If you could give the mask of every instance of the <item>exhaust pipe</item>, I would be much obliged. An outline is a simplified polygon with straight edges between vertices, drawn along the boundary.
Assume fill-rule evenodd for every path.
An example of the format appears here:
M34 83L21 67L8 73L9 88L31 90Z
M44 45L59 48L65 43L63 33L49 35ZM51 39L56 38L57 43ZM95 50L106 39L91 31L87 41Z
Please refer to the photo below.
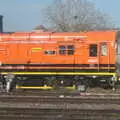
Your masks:
M4 16L0 15L0 33L3 33L3 17Z

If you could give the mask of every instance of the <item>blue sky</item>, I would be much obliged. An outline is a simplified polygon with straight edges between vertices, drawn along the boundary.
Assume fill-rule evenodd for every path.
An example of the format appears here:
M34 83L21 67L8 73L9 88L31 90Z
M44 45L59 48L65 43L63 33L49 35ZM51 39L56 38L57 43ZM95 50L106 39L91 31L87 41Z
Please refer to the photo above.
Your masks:
M48 4L52 2L52 0L0 0L0 15L1 13L4 17L4 30L7 31L30 31L36 26L40 24L45 24L43 20L43 13L42 15L43 10ZM116 21L117 26L120 27L120 15L119 11L120 7L120 0L90 0L94 2L97 8L113 17L114 21Z

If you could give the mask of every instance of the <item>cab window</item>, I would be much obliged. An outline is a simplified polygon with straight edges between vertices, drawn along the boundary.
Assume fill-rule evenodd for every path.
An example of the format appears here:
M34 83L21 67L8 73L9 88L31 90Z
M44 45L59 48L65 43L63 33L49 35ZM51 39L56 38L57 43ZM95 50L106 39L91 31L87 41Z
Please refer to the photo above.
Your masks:
M97 45L95 44L90 44L89 47L89 56L92 57L96 57L97 55Z
M74 53L74 45L68 45L68 55L73 55Z
M101 43L101 56L107 56L107 44L105 43Z
M45 52L44 50L44 54L49 55L54 55L56 52L52 50L46 50Z
M59 54L61 55L65 55L66 53L66 46L62 45L60 46L59 47Z
M74 53L74 45L68 45L64 46L66 45L63 45L59 46L59 54L62 55L73 55Z

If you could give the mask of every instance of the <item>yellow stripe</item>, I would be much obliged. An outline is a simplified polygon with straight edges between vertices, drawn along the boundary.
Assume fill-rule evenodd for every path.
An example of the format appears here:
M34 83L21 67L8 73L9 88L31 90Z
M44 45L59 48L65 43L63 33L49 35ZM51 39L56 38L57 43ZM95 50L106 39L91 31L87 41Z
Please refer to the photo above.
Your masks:
M43 89L44 90L53 89L53 87L49 86L44 85L46 86L21 86L17 85L16 88L17 89ZM70 90L74 90L75 89L75 85L71 86L63 87Z
M0 74L6 74L10 73L16 75L111 75L116 76L116 73L112 72L114 73L104 72L3 72Z
M42 89L46 90L49 89L53 89L53 87L49 86L44 85L46 86L35 86L37 87L33 86L18 86L17 84L16 89Z
M76 88L74 84L73 86L64 87L67 89L72 90L74 90Z

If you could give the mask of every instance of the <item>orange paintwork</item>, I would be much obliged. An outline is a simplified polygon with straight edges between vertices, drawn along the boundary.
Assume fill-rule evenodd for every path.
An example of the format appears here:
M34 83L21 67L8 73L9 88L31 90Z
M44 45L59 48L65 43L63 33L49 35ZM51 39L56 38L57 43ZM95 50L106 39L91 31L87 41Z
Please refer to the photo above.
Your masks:
M90 31L92 32L70 33L54 33L48 32L34 33L36 32L25 33L21 32L21 33L1 34L0 35L0 62L3 64L115 64L116 62L115 39L116 41L116 31ZM59 52L59 45L74 45L75 47L75 51L74 55L60 55ZM89 57L89 45L92 44L97 44L98 46L98 56L96 57ZM100 44L104 42L108 43L107 44L107 56L101 56L100 53ZM56 54L52 55L47 55L43 52L47 50L52 50L56 51Z

